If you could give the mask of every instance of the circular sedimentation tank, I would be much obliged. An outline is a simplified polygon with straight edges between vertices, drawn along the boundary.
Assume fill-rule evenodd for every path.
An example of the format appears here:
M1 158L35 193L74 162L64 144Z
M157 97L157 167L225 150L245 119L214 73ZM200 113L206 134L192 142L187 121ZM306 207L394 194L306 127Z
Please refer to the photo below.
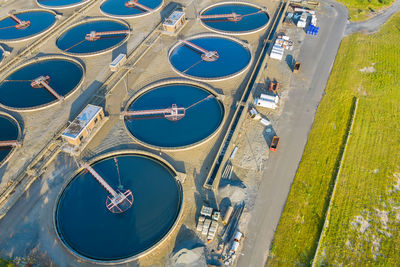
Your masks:
M38 9L28 10L14 12L0 19L0 41L9 42L24 41L38 36L44 33L51 28L55 24L56 20L55 13L51 11L44 10Z
M193 37L180 41L172 47L169 53L169 59L173 69L183 76L201 80L210 80L214 81L228 79L240 74L246 70L250 65L252 59L250 50L247 44L232 37L209 34Z
M16 119L5 113L1 112L0 113L0 143L12 141L19 141L21 135L21 131L18 123ZM0 166L2 166L8 159L11 155L15 149L15 145L9 144L3 144L1 145L0 146Z
M0 105L6 108L14 110L33 110L43 108L61 101L68 96L80 86L83 81L84 75L84 68L77 60L60 56L50 56L31 60L27 62L11 72L5 79L0 81Z
M140 0L136 1L120 0L104 0L99 8L104 15L117 18L132 18L139 17L151 14L159 10L162 6L164 0ZM128 3L131 2L131 4ZM135 4L138 3L138 5Z
M130 34L129 24L116 19L94 18L96 19L90 19L72 26L68 29L61 33L59 38L57 39L56 44L64 53L79 56L85 56L96 55L107 52L120 45L127 40Z
M89 165L113 188L122 190L131 190L134 199L131 207L122 213L113 213L108 210L105 203L108 195L107 191L99 184L89 172L81 170L70 180L61 193L58 199L55 212L55 226L59 237L67 248L71 250L77 256L83 259L111 264L121 262L126 262L144 255L156 248L174 229L181 215L182 205L182 189L180 183L175 179L176 173L171 165L157 157L143 152L115 152L95 161Z
M236 34L244 34L253 33L263 29L268 25L269 20L269 16L265 9L257 5L243 2L222 2L209 6L200 12L200 20L205 27L211 30L223 33Z
M146 146L158 149L160 148L169 150L189 148L204 142L216 134L222 125L224 117L224 105L216 98L216 94L204 85L200 85L184 82L178 82L173 80L166 83L161 82L146 87L129 101L125 111L132 111L155 110L172 108L173 105L181 109L180 114L184 113L184 116L175 120L167 117L161 113L128 116L128 114L124 114L124 119L125 125L130 134L133 139Z
M91 0L51 0L53 1L45 0L36 0L36 2L39 6L43 8L54 9L64 9L77 7L82 5L90 1Z

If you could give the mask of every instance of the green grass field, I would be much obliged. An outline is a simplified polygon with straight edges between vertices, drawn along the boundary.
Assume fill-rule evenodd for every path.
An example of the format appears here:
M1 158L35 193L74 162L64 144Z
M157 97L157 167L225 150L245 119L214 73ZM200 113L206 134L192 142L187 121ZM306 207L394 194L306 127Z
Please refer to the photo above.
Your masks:
M328 227L318 259L320 264L325 263L335 265L354 263L391 266L400 261L400 237L397 229L400 222L400 195L393 186L397 180L400 184L400 73L400 27L400 14L396 14L377 34L367 36L358 34L347 37L343 40L324 96L319 106L313 126L284 210L276 231L267 266L295 265L306 266L311 264L323 224L334 180L338 167L338 160L346 133L354 95L359 98L358 109L338 182Z
M14 267L15 265L8 261L4 260L0 258L0 267Z
M339 2L345 5L349 10L349 15L352 21L358 21L367 19L371 16L373 11L378 11L394 2L394 0L336 0Z

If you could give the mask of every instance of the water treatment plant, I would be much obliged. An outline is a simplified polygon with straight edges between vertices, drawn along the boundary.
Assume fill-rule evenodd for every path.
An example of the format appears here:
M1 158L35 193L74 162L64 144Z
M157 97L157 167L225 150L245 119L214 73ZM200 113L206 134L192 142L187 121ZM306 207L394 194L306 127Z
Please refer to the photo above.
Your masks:
M20 145L21 140L21 130L17 120L6 113L0 112L0 127L1 131L0 136L0 166L2 166L7 160L16 147Z
M57 43L58 48L67 54L73 54L82 56L89 55L96 55L112 49L128 39L130 34L129 26L125 22L114 20L101 18L103 19L94 19L82 22L76 25L74 25L61 34L56 43Z
M29 61L15 70L0 82L0 104L8 108L13 109L28 110L42 108L51 104L61 101L75 90L82 82L84 78L84 68L78 61L60 56L55 57L45 57L36 59L33 61Z
M282 23L289 6L287 1L243 1L97 0L0 0L0 93L0 258L46 266L173 266L201 263L221 266L226 262L236 265L238 231L247 235L251 214L263 173L271 155L271 139L282 132L278 127L287 101L291 92L292 71L285 60L276 61L268 55L280 35L290 36L294 49L284 48L284 54L297 60L306 33ZM255 105L262 92L274 109Z
M71 8L78 7L90 1L91 0L50 0L52 1L46 0L36 0L37 5L44 8L57 10L62 9L67 9Z
M23 41L36 37L48 30L53 26L56 21L55 13L50 11L35 9L31 10L28 10L13 12L1 18L0 19L0 41L8 42Z
M214 134L221 126L224 116L224 109L223 105L217 98L216 94L198 86L188 83L172 83L169 81L167 83L146 89L140 92L140 95L133 98L128 105L126 110L122 113L127 128L134 138L148 145L164 148L178 148L189 147L195 145Z
M163 0L152 0L140 1L111 0L104 0L100 7L102 13L107 16L118 18L134 18L143 16L148 15L157 11L160 9L163 3Z
M219 80L233 77L243 72L250 65L251 59L251 54L249 49L246 44L233 38L208 34L208 35L192 37L190 39L180 40L176 45L172 47L169 56L170 62L174 69L182 75L201 80Z
M207 7L202 11L200 13L201 22L208 28L214 31L236 35L253 33L263 29L267 26L269 20L269 16L266 10L259 6L250 3L230 2L221 2Z
M109 155L94 162L76 174L67 185L60 196L56 209L55 222L60 239L71 249L81 257L110 262L126 261L127 258L136 258L140 254L149 253L154 246L162 240L169 231L174 227L181 212L182 200L182 191L180 185L175 179L176 173L171 166L156 158L144 154L122 152L117 154ZM105 201L111 194L115 194L115 190L131 196L127 201L131 205L125 210L118 210L117 215L104 206L111 204ZM94 179L93 174L103 177L109 189ZM81 198L88 192L87 198Z

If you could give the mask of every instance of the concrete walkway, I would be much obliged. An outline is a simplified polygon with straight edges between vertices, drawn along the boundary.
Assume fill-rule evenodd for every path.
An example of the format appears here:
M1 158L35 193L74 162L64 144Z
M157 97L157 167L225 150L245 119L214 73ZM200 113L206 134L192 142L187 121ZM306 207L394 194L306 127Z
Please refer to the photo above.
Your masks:
M352 22L347 25L345 30L345 34L346 36L357 32L368 33L373 33L377 32L384 23L393 15L400 10L400 0L396 0L392 5L384 10L383 11L372 18L365 21L359 22Z
M317 38L308 36L305 39L300 53L299 60L304 67L301 72L293 77L291 89L281 117L275 130L281 139L279 150L271 154L263 174L256 201L249 224L241 255L238 260L237 266L249 266L260 267L265 265L273 238L292 183L302 156L313 122L315 114L328 80L344 31L347 22L348 12L345 7L332 1L324 1L323 10L324 16L320 19L321 29L320 34Z

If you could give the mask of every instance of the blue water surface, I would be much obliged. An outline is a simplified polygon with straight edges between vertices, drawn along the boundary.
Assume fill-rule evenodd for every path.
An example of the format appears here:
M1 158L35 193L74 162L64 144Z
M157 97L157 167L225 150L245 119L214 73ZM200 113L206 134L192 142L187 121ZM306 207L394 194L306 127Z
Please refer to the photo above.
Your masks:
M46 11L28 11L24 12L15 14L17 18L23 21L30 21L30 26L24 29L17 29L14 27L10 27L16 25L15 21L9 17L6 17L0 21L0 40L9 41L26 38L33 36L42 32L49 28L54 24L56 20L54 14Z
M4 52L1 48L0 51L0 64L2 60L4 55Z
M53 95L44 88L33 88L31 85L31 81L41 76L50 76L50 80L49 85L60 95L64 96L74 90L83 77L83 70L81 66L69 60L57 59L46 59L28 65L17 70L7 77L4 81L0 83L0 103L6 106L16 108L31 108L58 100Z
M132 207L122 214L111 213L106 207L105 202L108 194L105 190L89 173L81 172L71 181L62 194L57 207L56 222L58 232L67 245L80 254L93 259L108 260L115 260L129 257L144 251L158 242L171 228L176 220L179 213L181 202L181 191L170 169L158 161L144 156L136 155L120 155L116 157L118 162L121 184L125 190L129 189L133 192L134 202ZM116 165L113 158L107 158L96 163L92 166L115 190L119 185Z
M251 55L249 50L240 44L230 39L218 37L202 37L193 39L189 41L208 51L217 51L219 57L216 61L210 62L202 61L201 57L201 53L186 45L181 44L173 50L170 56L170 62L177 70L187 75L200 78L207 78L211 79L220 78L235 74L241 71L250 63Z
M126 35L124 34L106 36L98 40L94 41L89 41L85 40L85 36L92 31L101 32L109 31L128 30L127 26L121 23L115 21L109 20L101 20L97 21L92 21L81 24L74 27L70 29L63 33L57 41L56 44L62 51L79 54L93 53L103 51L116 45L120 43L125 39Z
M37 0L38 4L39 4L45 7L54 8L67 7L73 5L75 5L89 1L87 0Z
M186 111L185 117L177 121L171 121L162 117L157 118L133 119L125 116L125 122L127 127L133 136L146 143L151 145L163 147L181 147L196 143L204 139L213 133L219 126L223 119L224 111L220 103L214 96L192 107ZM129 110L138 110L159 109L168 108L175 104L179 107L188 107L196 102L205 98L211 94L207 91L193 85L177 84L159 87L145 93L138 98L129 106Z
M126 7L125 4L128 0L107 0L100 7L103 12L112 16L119 16L123 17L125 16L127 17L137 15L139 15L148 12L138 7L130 8ZM138 0L138 3L143 5L151 9L156 9L162 4L162 0Z
M0 115L0 141L4 141L15 140L18 138L18 128L14 121L13 121L6 116ZM0 162L2 162L12 150L14 148L10 147L0 147Z
M208 19L202 19L202 22L213 29L228 32L243 32L255 30L264 26L268 23L269 19L268 15L264 12L260 11L260 9L256 7L250 5L242 4L223 4L208 9L200 15L230 14L234 12L234 13L244 15L241 20L236 22L225 19L220 18L216 19L206 18Z

